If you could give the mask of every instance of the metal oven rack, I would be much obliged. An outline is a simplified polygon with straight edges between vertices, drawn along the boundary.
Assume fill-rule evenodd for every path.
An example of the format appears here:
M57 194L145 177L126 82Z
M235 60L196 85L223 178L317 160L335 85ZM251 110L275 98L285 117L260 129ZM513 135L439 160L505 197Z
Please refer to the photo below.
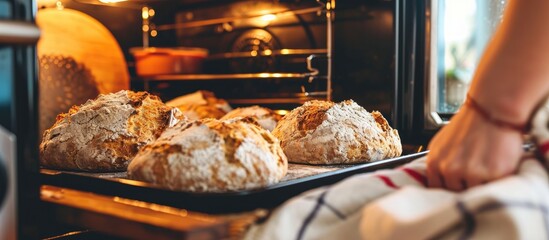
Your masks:
M149 47L150 38L157 36L158 32L165 31L192 28L223 24L239 20L261 17L267 14L279 14L290 13L298 15L300 14L317 13L322 14L326 19L326 48L322 49L287 49L245 52L228 53L216 54L208 57L211 59L216 59L236 57L255 57L285 55L302 55L306 58L307 68L307 72L300 73L280 72L242 73L220 74L190 74L160 75L141 77L137 79L143 81L143 88L148 91L150 88L150 82L169 81L198 81L221 80L281 80L286 81L301 80L305 79L310 83L316 80L322 80L326 82L326 91L308 91L302 86L301 92L285 94L285 97L263 98L227 99L228 103L241 104L263 104L292 103L301 104L309 100L317 99L332 100L333 50L333 27L335 4L335 0L316 0L317 7L304 8L304 9L276 11L259 15L252 15L237 17L228 17L162 25L156 25L151 22L151 11L154 15L154 10L149 7L142 7L142 29L143 47ZM313 66L313 60L321 55L327 60L325 74L319 74L319 70Z

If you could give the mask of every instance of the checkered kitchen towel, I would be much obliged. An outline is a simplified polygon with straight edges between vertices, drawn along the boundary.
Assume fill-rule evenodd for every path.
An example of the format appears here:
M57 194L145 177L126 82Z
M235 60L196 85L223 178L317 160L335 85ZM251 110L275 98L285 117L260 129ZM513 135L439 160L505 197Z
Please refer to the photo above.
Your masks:
M319 239L482 239L549 239L549 180L546 168L549 164L549 98L539 109L532 119L531 135L536 139L540 155L544 157L544 162L532 158L523 160L516 175L475 187L460 193L456 193L444 190L426 188L425 165L425 157L399 168L358 175L347 179L334 185L309 191L289 201L274 211L264 222L252 225L245 236L245 239L282 239L286 240Z
M398 169L378 171L374 173L358 175L331 186L313 190L291 200L273 212L265 222L253 225L248 231L244 239L390 239L549 239L549 184L547 172L542 164L534 159L523 160L517 175L516 175L459 193L436 189L425 188L425 159L421 158Z

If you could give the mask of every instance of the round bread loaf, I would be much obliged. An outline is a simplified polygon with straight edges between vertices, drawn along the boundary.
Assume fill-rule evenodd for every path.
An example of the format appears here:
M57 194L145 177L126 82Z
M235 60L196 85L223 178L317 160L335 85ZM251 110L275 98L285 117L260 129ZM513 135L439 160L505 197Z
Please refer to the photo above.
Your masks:
M234 109L221 118L223 120L241 117L255 117L260 126L270 131L274 129L278 122L281 118L281 116L270 109L262 107L256 105L254 106Z
M315 100L307 102L303 105L293 110L282 118L272 133L280 140L283 149L290 162L313 164L347 164L373 161L400 156L402 152L402 147L397 130L392 129L382 115L376 111L370 113L350 99L339 103Z
M262 187L276 183L285 176L287 169L287 159L279 145L279 141L269 132L254 124L238 119L233 119L224 121L213 119L206 119L185 123L181 122L168 129L154 142L141 149L128 167L128 174L131 178L153 183L170 189L197 192L218 192L251 189Z
M196 120L208 118L213 118L218 119L224 116L227 112L226 112L219 108L213 105L190 104L183 104L176 107L182 112L183 116L184 115L190 120Z
M179 108L184 115L191 120L196 120L208 118L212 118L219 119L232 110L231 106L224 100L216 98L214 94L209 91L201 90L196 92L181 96L167 102L167 105Z
M81 106L73 106L68 113L58 115L56 123L49 129L44 132L43 139L40 145L41 165L49 168L98 172L126 170L128 162L132 159L141 147L155 140L165 128L182 117L179 111L165 105L157 97L145 92L135 92L123 90L113 94L100 95L94 100L89 100Z

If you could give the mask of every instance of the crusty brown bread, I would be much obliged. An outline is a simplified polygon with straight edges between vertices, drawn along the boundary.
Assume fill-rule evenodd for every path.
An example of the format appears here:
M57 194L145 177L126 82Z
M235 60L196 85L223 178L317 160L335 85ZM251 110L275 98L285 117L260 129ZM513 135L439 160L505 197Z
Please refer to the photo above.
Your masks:
M220 119L224 120L233 118L244 117L255 117L257 120L260 126L267 130L272 131L275 127L278 122L281 118L281 116L270 109L262 107L256 105L254 106L239 108L237 108L228 113Z
M176 106L183 114L184 115L191 120L196 120L208 118L212 118L219 119L224 116L226 112L219 108L213 105L190 104L183 104L183 105Z
M315 100L307 102L303 105L293 110L282 118L272 133L280 140L283 149L290 162L313 164L347 164L373 161L400 156L402 152L402 147L397 130L391 128L381 114L376 111L370 113L350 99L339 103Z
M74 106L66 113L58 115L56 122L52 127L44 132L42 142L40 146L41 165L48 168L97 172L126 170L128 162L132 159L141 147L155 140L168 125L173 124L182 117L180 112L163 104L158 97L145 92L135 92L123 90L113 94L99 95L95 100L89 100L81 106Z
M184 115L191 120L197 120L207 118L212 118L219 119L232 110L231 106L224 100L216 98L212 92L208 91L201 90L196 92L181 96L167 102L167 105L179 108Z
M128 174L131 178L156 184L170 189L197 192L220 192L259 188L276 183L285 176L287 169L287 159L279 145L279 141L267 131L255 124L250 123L250 119L233 119L224 121L213 119L205 119L186 123L182 122L167 130L154 142L141 149L128 167Z

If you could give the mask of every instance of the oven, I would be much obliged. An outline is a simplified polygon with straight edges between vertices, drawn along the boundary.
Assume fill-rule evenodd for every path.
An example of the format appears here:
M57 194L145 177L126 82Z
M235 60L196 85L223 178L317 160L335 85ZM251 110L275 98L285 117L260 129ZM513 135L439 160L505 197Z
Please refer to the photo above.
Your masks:
M357 1L338 1L330 17L333 21L327 21L325 1L210 1L206 0L166 1L155 1L104 3L94 0L62 1L65 8L81 11L98 20L110 30L120 45L128 64L132 88L138 90L147 89L162 97L164 101L201 89L212 91L236 106L259 104L280 109L291 109L310 99L330 99L337 101L352 99L369 110L379 110L386 116L390 116L393 102L394 74L394 1L378 0ZM193 73L173 74L162 76L139 76L136 72L136 60L130 50L144 47L167 48L178 48L183 47L208 49L208 55L200 70Z
M164 101L198 90L210 90L234 106L263 105L277 109L290 110L308 100L325 99L336 101L353 99L368 110L379 110L402 134L406 128L400 117L404 94L399 91L405 86L394 78L401 68L400 57L395 58L395 44L403 43L394 34L400 32L399 7L404 1L377 0L323 1L308 0L268 1L222 1L200 0L168 1L160 0L122 2L86 0L44 1L46 9L69 9L85 13L105 26L119 45L126 64L132 90L147 90L160 96ZM16 7L21 1L7 1L7 5L18 10L9 15L10 24L15 18L28 35L22 43L6 37L11 42L1 42L5 54L6 77L1 78L1 95L6 100L2 110L3 131L0 140L4 165L14 170L7 171L8 183L17 187L6 190L18 193L16 215L6 211L11 219L17 216L15 229L22 235L31 234L28 238L53 237L60 239L80 238L101 239L116 237L143 239L214 239L238 237L250 222L268 217L268 211L293 196L313 188L331 184L351 175L400 165L426 154L418 145L406 145L402 157L362 165L315 169L314 174L304 175L261 190L219 194L195 194L168 190L127 178L123 173L98 174L40 169L38 165L39 117L46 115L46 110L39 107L40 90L51 88L40 83L37 74L51 73L38 64L34 45L39 33L32 22L37 8L29 1L22 7ZM132 53L132 49L146 47L169 48L201 48L209 51L199 71L152 76L138 74L136 58ZM2 206L9 210L15 201L5 200ZM3 30L0 20L0 35Z

